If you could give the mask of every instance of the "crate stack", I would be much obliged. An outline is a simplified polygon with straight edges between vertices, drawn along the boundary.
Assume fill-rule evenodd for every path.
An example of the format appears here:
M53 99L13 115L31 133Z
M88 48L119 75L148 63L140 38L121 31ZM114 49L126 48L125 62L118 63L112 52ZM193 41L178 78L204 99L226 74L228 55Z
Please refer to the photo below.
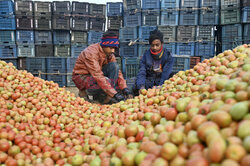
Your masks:
M12 1L10 0L2 0L4 1L0 1L0 59L4 59L7 62L12 62L16 67L17 65L17 54L16 50L15 33L16 28L14 12L14 5Z
M243 39L243 43L250 43L250 1L248 0L243 0L242 5L242 10L241 8L242 14L242 24L243 32L243 36L242 41Z

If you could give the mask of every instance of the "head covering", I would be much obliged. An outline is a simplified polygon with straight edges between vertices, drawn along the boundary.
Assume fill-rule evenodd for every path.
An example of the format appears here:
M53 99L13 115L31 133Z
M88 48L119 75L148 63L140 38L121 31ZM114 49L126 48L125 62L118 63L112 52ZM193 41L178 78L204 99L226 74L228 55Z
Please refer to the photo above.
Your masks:
M111 31L108 31L104 33L102 38L101 39L100 45L104 47L114 47L118 48L119 46L119 42L118 37L115 33Z
M155 30L150 32L149 43L150 45L154 40L158 39L163 43L164 42L163 39L163 35L159 30L155 29Z

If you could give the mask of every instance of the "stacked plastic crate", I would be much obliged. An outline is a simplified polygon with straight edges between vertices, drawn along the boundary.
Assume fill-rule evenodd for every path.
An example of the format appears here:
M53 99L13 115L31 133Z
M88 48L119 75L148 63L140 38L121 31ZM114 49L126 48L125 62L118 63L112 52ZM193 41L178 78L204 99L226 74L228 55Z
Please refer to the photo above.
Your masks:
M243 26L242 24L243 28L243 43L250 43L250 1L248 0L243 0L242 5L242 20Z
M1 60L5 60L7 62L11 62L15 65L17 66L17 56L15 38L15 32L16 26L15 22L14 9L14 5L12 1L10 0L2 0L4 1L0 1L0 58Z

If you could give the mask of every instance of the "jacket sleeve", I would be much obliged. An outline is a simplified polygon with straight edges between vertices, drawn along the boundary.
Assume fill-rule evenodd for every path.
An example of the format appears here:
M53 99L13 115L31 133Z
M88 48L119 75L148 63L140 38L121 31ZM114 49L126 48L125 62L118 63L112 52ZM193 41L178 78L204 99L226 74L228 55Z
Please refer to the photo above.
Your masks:
M166 62L164 63L163 70L160 82L160 86L161 85L163 84L165 80L169 79L170 74L171 74L173 69L174 59L171 53L168 52L167 55L168 53L168 57L166 58Z
M140 62L139 71L137 76L136 85L138 88L143 87L141 86L145 86L146 78L146 54L144 54Z
M91 75L95 80L100 87L107 95L112 97L117 93L115 89L111 86L110 82L105 78L100 66L97 57L89 53L85 53L86 57L86 61L84 62L88 70Z

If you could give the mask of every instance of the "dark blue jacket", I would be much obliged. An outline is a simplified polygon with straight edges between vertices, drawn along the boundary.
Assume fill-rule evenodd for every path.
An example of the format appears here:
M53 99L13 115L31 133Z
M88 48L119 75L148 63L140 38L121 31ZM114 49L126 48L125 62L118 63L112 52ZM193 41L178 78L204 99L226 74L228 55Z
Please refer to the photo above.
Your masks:
M145 52L140 62L140 65L138 74L136 80L136 85L137 89L141 88L141 86L145 86L146 89L151 88L154 86L158 86L163 84L165 80L167 80L172 72L173 67L174 59L169 51L166 50L168 49L164 49L164 52L162 56L159 60L153 58L150 52L150 48L149 50ZM153 69L153 65L156 64L161 64L162 70L162 72L155 72Z

